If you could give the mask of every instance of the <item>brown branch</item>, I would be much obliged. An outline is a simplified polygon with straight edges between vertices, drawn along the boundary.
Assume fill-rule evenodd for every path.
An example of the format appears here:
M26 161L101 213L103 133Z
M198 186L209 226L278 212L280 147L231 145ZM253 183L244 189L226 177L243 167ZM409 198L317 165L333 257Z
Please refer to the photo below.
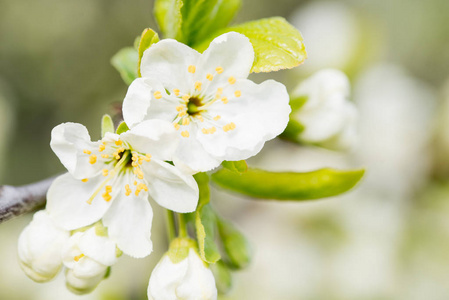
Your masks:
M5 185L0 186L0 223L1 223L10 219L35 210L40 207L44 206L46 201L46 194L52 182L57 176L34 183L17 187Z

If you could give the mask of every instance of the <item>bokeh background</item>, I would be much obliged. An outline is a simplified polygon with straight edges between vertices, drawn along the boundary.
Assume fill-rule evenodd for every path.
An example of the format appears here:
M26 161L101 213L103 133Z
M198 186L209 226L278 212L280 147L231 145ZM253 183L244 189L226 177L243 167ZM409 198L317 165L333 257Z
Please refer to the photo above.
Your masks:
M276 15L285 17L303 33L309 57L305 64L296 69L255 77L256 81L270 76L284 82L291 91L302 80L320 69L332 67L343 71L351 78L353 100L359 109L358 144L352 151L343 153L276 140L268 143L262 153L249 161L250 165L273 170L306 171L324 167L347 168L364 166L367 170L366 176L357 189L343 196L314 202L282 203L252 200L218 190L213 191L213 205L225 216L233 220L250 240L254 251L253 262L248 269L235 274L233 290L221 299L298 300L449 300L449 116L449 0L341 0L337 1L263 0L245 0L235 23ZM110 59L121 47L130 46L145 27L156 28L152 13L153 1L85 0L0 0L0 183L16 185L29 183L63 171L63 167L49 148L50 130L61 122L72 121L86 124L93 137L99 137L101 116L107 112L113 115L128 89L110 63ZM62 276L47 284L36 284L23 274L17 262L17 237L32 217L27 215L0 225L0 299L10 300L97 299L146 299L146 289L151 270L167 247L162 212L154 204L155 216L153 228L154 254L143 260L124 258L114 267L110 278L104 281L93 294L76 297L65 289Z

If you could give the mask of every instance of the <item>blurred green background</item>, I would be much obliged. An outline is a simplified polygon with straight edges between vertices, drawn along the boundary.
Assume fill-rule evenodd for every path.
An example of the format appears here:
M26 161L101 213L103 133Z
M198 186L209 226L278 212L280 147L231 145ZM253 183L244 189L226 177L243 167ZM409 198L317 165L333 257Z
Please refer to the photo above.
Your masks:
M309 58L304 65L294 70L254 76L255 80L272 77L285 83L290 90L304 78L323 68L333 67L346 71L353 85L353 99L359 109L359 146L350 153L338 153L311 147L303 147L279 141L270 142L260 155L248 162L253 165L273 170L310 170L327 166L346 168L360 165L367 167L367 176L357 190L338 198L308 203L278 203L253 201L215 190L213 201L215 206L238 225L253 243L255 255L251 268L235 275L234 288L224 299L343 300L449 299L449 158L449 0L343 0L337 1L245 0L235 23L266 17L284 16L303 33ZM122 47L129 46L145 27L156 28L152 13L153 1L83 0L0 0L0 183L18 185L36 181L65 170L49 148L50 132L55 125L69 121L86 124L93 138L99 137L101 116L105 113L115 114L128 88L110 64L111 57ZM0 225L0 299L145 299L147 282L152 268L166 247L162 216L154 204L155 213L153 235L155 253L145 260L122 259L112 270L112 275L91 295L76 297L66 291L61 276L55 282L40 285L29 280L21 271L16 259L18 235L32 217L26 216Z

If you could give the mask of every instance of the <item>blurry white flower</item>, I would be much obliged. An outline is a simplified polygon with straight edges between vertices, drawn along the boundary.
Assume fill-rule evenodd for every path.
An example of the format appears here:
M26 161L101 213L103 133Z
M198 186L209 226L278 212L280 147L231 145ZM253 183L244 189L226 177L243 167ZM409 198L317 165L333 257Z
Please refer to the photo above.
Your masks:
M288 103L289 97L284 85L270 79L258 85L247 79L254 61L254 51L248 37L234 32L218 36L202 54L177 41L168 39L160 41L144 52L141 65L142 78L136 79L130 86L123 104L124 120L128 126L133 127L144 120L159 119L171 122L177 130L180 143L173 162L194 171L205 171L215 168L224 160L234 161L248 158L258 153L266 141L273 139L285 129L290 111Z
M190 241L186 239L177 239L172 242L169 252L165 254L153 271L150 278L148 289L148 298L151 300L211 300L217 299L217 291L214 277L211 271L202 260Z
M70 232L57 227L45 210L35 213L31 222L22 232L19 238L18 245L18 251L20 264L27 276L37 282L45 282L50 280L56 276L60 270L62 263L61 250L63 246L69 238Z
M66 272L66 278L67 286L73 291L77 293L87 293L92 291L104 277L109 267L116 263L117 257L116 244L106 236L99 236L95 233L97 228L93 227L84 232L78 232L71 236L63 249L62 253L63 263L68 269Z
M177 212L190 212L195 210L198 199L198 186L191 175L182 173L179 169L164 161L170 160L177 144L175 131L170 123L157 120L144 122L122 134L107 133L101 141L91 142L87 129L82 124L66 123L56 126L52 132L51 147L70 173L57 178L50 187L47 196L47 209L50 215L59 225L68 230L72 230L89 225L101 219L108 230L109 237L114 240L122 251L133 257L143 257L150 254L152 250L151 234L152 210L148 200L148 195L164 207Z
M326 147L340 149L346 149L352 147L356 140L356 127L357 112L353 103L348 100L350 92L350 84L348 79L345 74L338 70L332 69L327 69L318 72L309 78L302 82L292 94L292 99L299 98L303 98L306 102L298 109L293 113L292 117L301 123L305 128L300 134L298 138L303 141L310 143L316 143Z

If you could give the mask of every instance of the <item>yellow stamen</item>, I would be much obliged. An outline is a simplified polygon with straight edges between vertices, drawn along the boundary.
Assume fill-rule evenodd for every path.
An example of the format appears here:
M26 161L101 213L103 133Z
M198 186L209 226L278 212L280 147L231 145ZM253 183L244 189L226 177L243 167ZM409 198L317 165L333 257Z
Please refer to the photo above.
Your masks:
M178 115L178 117L182 117L181 118L185 116L187 114L186 111L181 111Z
M182 136L187 138L188 136L189 138L189 132L187 131L182 131L181 134Z
M143 160L145 160L141 157L140 157L138 162L140 165L143 164Z
M84 152L82 153L90 155L91 153L91 151L86 149L82 151Z
M236 128L236 125L232 122L228 124L227 123L224 127L223 125L223 130L226 132L233 130Z
M102 195L103 199L107 202L109 202L112 198L112 196L107 192L103 194Z
M88 178L86 178L84 179L80 180L83 182L88 182Z
M236 81L235 77L232 76L228 78L228 82L232 85L236 83Z
M115 144L118 146L122 145L122 141L120 140L116 141L115 140Z
M214 80L213 79L213 75L209 73L206 75L206 79L208 79L210 81Z
M219 66L220 67L218 67L214 70L219 74L220 74L225 70L223 68Z
M176 109L178 112L183 110L185 107L185 105L180 105L176 107Z
M175 129L178 130L180 129L180 125L177 123L173 123Z
M77 262L86 255L82 254L81 254L79 255L74 257L74 260Z
M103 144L102 143L99 147L99 152L101 152L105 150L105 145Z
M128 196L132 193L132 189L131 191L129 184L126 184L125 187L125 191L126 189L125 194L127 196Z
M182 100L186 102L190 99L190 95L186 94L182 96Z
M122 147L117 150L119 153L126 151L125 150L125 148Z
M182 125L184 125L185 126L190 124L190 119L188 118L184 118L182 121Z
M241 92L242 91L238 90L237 91L236 90L234 94L235 96L236 97L240 97L241 96Z
M173 91L177 97L178 95L179 97L180 91L179 89L174 89Z
M161 99L162 97L162 95L160 91L155 91L153 95L154 95L155 99Z
M109 155L107 154L102 154L101 157L104 158L109 158Z
M103 169L102 172L103 176L108 176L109 170L107 169Z
M106 192L110 193L111 191L112 193L112 186L108 185L105 187Z
M228 98L226 97L224 97L220 100L225 104L229 103L228 102Z
M223 93L223 88L217 88L217 92L216 93L220 95Z
M138 163L134 161L134 162L131 163L132 167L137 167L138 165Z
M206 128L202 128L202 133L204 134L208 134L208 130Z
M221 116L219 115L215 116L213 119L216 121L220 120Z
M201 115L197 115L196 118L201 122L205 121L204 120L204 119Z
M195 83L195 88L197 91L201 91L202 85L202 83L198 81L196 82Z
M91 155L89 159L89 163L91 164L95 164L97 160L97 156L95 155Z
M146 154L144 160L145 158L145 161L149 162L151 160L152 156L152 155L148 153Z
M196 72L196 67L194 65L190 65L188 68L188 72L193 74L194 73Z
M140 190L148 191L148 187L143 183L140 183L137 188Z

